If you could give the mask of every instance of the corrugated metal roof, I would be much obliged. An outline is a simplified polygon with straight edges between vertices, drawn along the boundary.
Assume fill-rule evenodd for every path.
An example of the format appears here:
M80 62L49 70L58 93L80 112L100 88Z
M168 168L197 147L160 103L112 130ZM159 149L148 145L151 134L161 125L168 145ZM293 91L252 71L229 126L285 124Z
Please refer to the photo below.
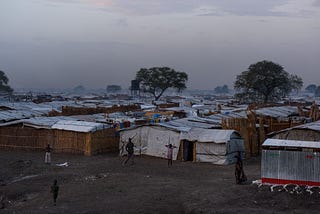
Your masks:
M197 117L187 117L189 118L185 118L174 120L167 122L166 123L166 124L177 127L187 127L191 128L192 127L205 128L210 129L208 128L213 128L220 127L220 125L215 123L212 121L205 120Z
M278 117L287 117L293 114L299 113L298 112L298 110L296 106L279 106L275 107L267 107L255 110L255 113L258 115L268 116L277 118Z
M301 125L293 127L292 129L308 129L318 131L320 131L320 120L310 123L308 123Z
M275 139L267 138L262 145L262 146L266 146L283 147L291 147L308 148L320 148L320 142L310 141L305 141L289 140Z
M274 132L268 134L268 136L273 136L280 133L287 132L291 130L295 130L302 129L311 130L315 131L320 132L320 120L313 122L300 125L289 128Z

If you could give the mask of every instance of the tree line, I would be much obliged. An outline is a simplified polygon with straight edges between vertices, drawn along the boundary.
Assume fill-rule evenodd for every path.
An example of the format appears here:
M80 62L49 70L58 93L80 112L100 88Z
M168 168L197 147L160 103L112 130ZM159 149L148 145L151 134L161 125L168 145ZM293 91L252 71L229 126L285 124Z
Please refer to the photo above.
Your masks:
M294 74L289 73L280 65L271 61L264 60L250 65L247 70L244 71L237 75L233 86L236 91L235 98L241 102L249 103L254 102L262 102L264 103L277 101L289 95L292 91L301 89L303 85L302 78ZM136 72L135 80L138 84L139 89L143 92L151 94L155 100L159 99L167 89L172 88L180 92L187 88L186 84L188 80L188 73L177 71L169 67L152 67L150 68L142 68ZM13 89L8 84L9 80L3 71L0 71L0 91L12 93ZM316 96L320 96L320 87L313 84L307 87L305 91L314 92ZM225 94L229 92L227 84L222 86L219 86L214 89L215 93ZM111 92L115 92L121 90L121 87L116 85L108 85L107 90Z

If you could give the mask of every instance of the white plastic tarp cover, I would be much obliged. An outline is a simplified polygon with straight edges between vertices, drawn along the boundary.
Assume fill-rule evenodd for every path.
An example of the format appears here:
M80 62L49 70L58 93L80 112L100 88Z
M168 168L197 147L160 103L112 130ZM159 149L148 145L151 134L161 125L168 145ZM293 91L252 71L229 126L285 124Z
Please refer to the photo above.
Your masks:
M64 130L82 132L91 132L110 127L107 125L103 125L105 124L91 122L77 121L71 121L61 120L54 124L51 128L54 129Z
M226 154L227 153L226 149L226 144L206 143L196 143L196 161L199 162L208 162L216 164L225 164L226 162L227 157Z
M180 143L180 133L166 129L166 128L155 126L144 126L135 129L123 131L120 134L120 143L119 147L120 151L120 155L126 154L125 148L125 144L123 142L127 143L129 137L133 138L133 142L135 146L135 155L142 154L158 157L167 158L167 148L165 145L171 144L176 147L173 151L173 160L176 160L179 149Z
M230 130L210 129L206 129L196 128L192 128L189 132L185 133L182 133L181 139L184 139L190 141L205 142L224 143L228 142L229 141L231 136L235 131L234 130Z

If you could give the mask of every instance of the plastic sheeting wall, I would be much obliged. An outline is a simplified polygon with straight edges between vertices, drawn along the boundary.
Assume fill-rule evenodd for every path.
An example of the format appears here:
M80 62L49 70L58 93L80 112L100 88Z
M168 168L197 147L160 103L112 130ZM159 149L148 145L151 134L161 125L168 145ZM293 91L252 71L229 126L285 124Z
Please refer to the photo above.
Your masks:
M164 146L170 144L177 147L173 151L173 160L176 160L180 145L180 133L166 129L161 127L151 126L144 126L131 130L127 130L120 132L120 142L119 147L120 151L120 155L126 154L125 148L125 144L123 142L127 143L129 137L133 137L133 142L135 146L135 155L141 155L141 154L165 158L167 157L167 147Z
M276 183L282 184L289 183L312 185L319 183L320 185L320 153L309 152L303 151L295 151L273 150L262 150L262 158L261 171L262 181L267 180L272 180Z
M237 153L240 152L241 156L244 156L245 149L244 146L244 141L241 139L232 139L226 143L218 143L220 144L214 143L196 143L196 161L201 162L208 162L216 164L230 164L235 163L236 159L234 156L239 154Z
M196 161L199 162L208 162L218 164L225 164L227 156L226 155L226 144L222 143L224 144L218 143L220 144L212 143L196 143Z

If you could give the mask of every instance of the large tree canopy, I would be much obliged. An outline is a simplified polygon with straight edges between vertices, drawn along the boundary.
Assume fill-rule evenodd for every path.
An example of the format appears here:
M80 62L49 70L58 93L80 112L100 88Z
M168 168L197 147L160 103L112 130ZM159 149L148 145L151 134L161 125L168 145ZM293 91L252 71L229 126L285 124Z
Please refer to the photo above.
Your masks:
M289 94L293 90L297 90L302 88L303 82L301 78L296 75L290 74L283 69L283 67L277 64L270 61L261 61L256 63L249 66L248 70L244 71L236 77L236 80L234 84L234 88L240 92L236 94L236 98L237 98L243 101L245 100L251 102L258 102L262 101L262 102L266 103L270 101L276 101L284 97Z
M188 75L184 72L179 72L174 70L174 69L167 67L153 67L153 68L146 69L148 68L142 68L137 72L136 76L136 80L138 80L140 84L142 91L146 92L147 93L151 93L155 98L157 101L168 88L173 88L180 92L186 88L186 83L188 79Z
M13 90L8 84L9 80L5 73L4 72L0 70L0 92L6 92L10 93L14 91Z

